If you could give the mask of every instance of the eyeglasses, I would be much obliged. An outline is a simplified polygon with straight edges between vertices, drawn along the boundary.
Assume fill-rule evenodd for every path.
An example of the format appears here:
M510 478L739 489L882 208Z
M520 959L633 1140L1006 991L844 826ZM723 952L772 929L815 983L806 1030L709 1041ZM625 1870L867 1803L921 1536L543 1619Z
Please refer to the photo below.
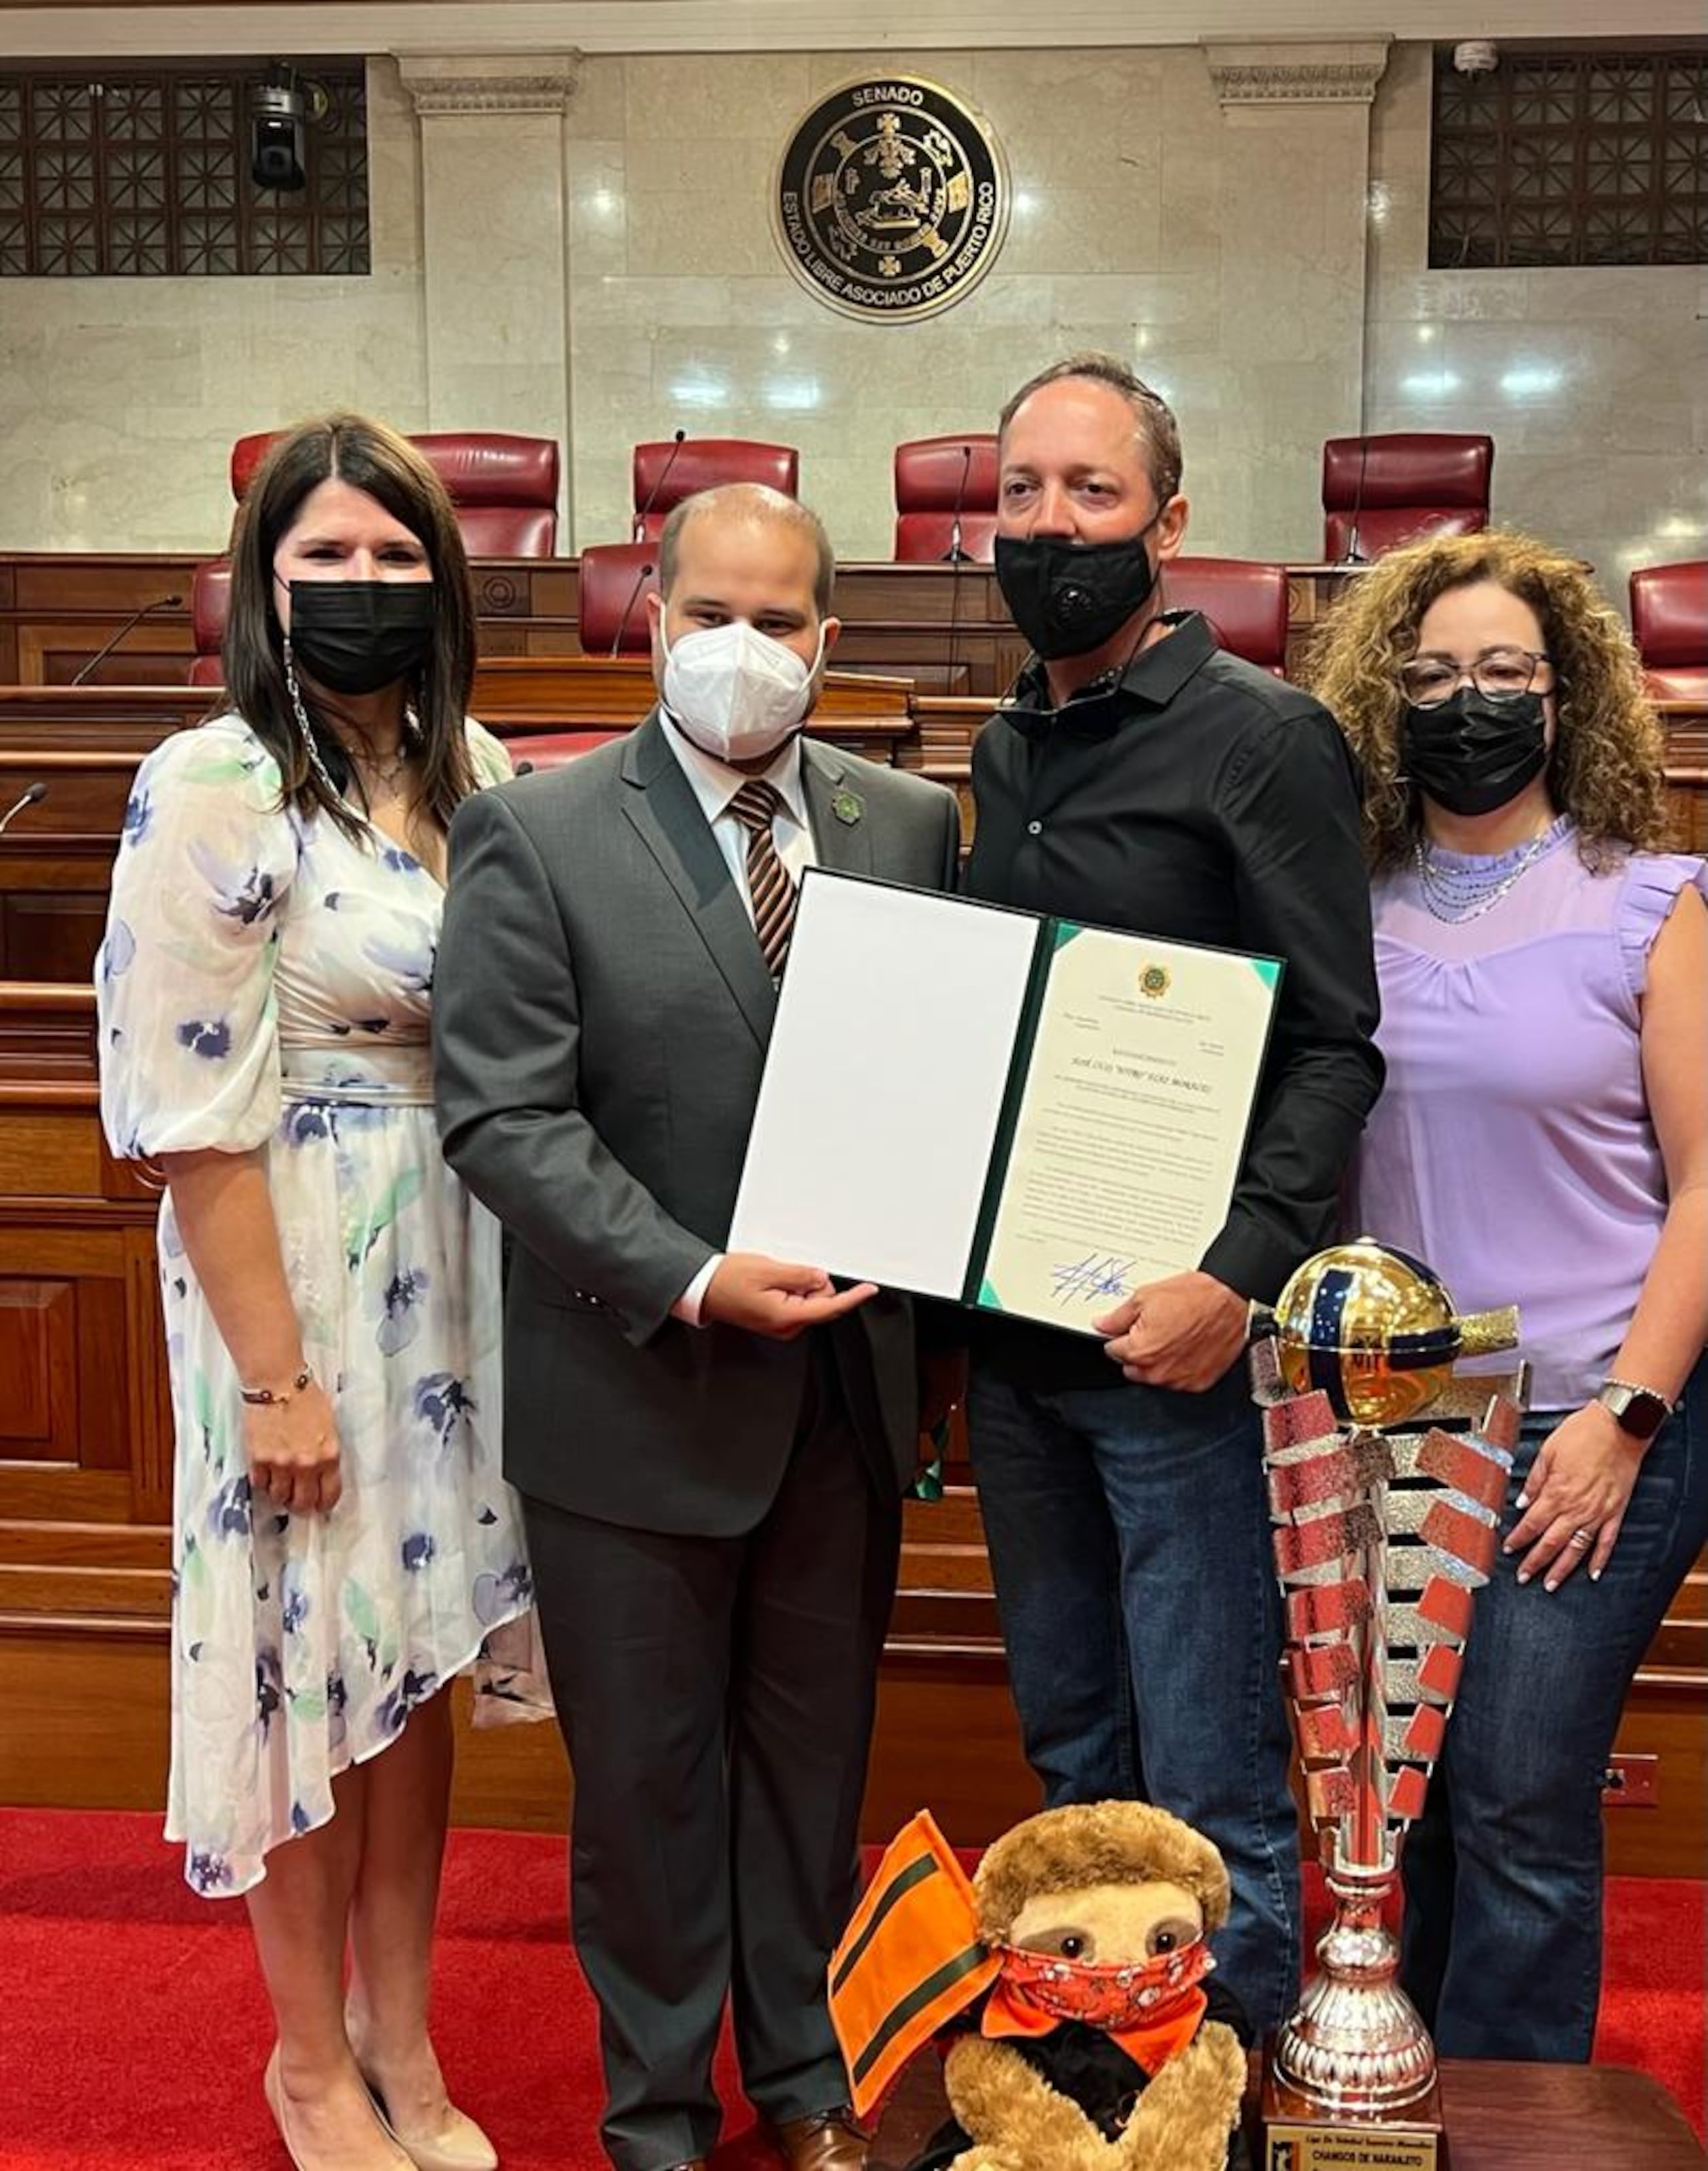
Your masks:
M1416 707L1427 709L1444 705L1467 678L1485 698L1496 702L1514 700L1530 691L1539 668L1552 661L1547 655L1517 648L1497 648L1486 651L1468 666L1444 656L1415 657L1400 667L1398 681L1407 700Z

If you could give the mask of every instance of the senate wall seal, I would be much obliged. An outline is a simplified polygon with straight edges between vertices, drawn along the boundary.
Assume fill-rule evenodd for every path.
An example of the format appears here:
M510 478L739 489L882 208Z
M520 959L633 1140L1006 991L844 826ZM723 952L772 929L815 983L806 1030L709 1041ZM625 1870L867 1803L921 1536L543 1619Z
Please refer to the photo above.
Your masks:
M919 78L865 77L830 94L799 124L783 155L773 202L779 244L797 277L833 308L861 319L918 319L948 307L977 284L999 249L1008 219L1009 190L1000 149L980 118L951 93Z

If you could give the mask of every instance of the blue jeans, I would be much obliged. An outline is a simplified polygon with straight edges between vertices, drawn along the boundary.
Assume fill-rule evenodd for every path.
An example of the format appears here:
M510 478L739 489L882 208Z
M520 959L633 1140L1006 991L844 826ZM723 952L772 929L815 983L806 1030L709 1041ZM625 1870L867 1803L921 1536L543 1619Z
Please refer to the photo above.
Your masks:
M1154 1801L1202 1831L1222 1850L1233 1884L1232 1916L1214 1944L1222 1975L1261 2031L1277 2026L1296 2001L1300 1952L1298 1817L1288 1785L1290 1739L1278 1675L1282 1616L1261 1467L1262 1434L1241 1364L1202 1396L1139 1386L1032 1391L976 1364L967 1407L972 1455L1013 1688L1026 1751L1050 1805L1136 1797Z
M1499 1556L1491 1581L1477 1595L1460 1687L1423 1815L1405 1841L1402 1980L1447 2056L1587 2061L1595 2029L1601 1980L1603 1842L1601 1786L1628 1687L1673 1594L1708 1535L1708 1358L1692 1374L1681 1407L1648 1447L1609 1568L1593 1585L1582 1567L1550 1595L1539 1578L1518 1584L1518 1556ZM1502 1530L1518 1520L1514 1502L1542 1441L1561 1418L1557 1412L1526 1419Z

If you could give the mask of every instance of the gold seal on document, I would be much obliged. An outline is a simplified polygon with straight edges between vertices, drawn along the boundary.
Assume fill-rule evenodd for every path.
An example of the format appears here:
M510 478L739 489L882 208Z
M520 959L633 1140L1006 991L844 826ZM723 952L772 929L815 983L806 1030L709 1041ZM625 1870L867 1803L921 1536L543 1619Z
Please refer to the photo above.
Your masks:
M831 93L800 123L783 154L773 200L778 243L798 279L835 309L861 318L921 319L955 303L984 276L1000 246L1009 215L1009 183L999 146L982 119L954 94L921 78L895 75L860 78Z
M1166 994L1171 984L1171 977L1165 967L1154 962L1146 965L1139 973L1138 985L1140 993L1148 998L1159 999Z

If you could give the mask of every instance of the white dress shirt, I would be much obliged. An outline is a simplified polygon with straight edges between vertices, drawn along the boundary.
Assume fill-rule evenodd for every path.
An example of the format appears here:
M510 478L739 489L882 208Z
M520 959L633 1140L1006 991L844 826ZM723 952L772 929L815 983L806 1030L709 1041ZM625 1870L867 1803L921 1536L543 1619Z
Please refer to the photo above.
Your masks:
M664 737L693 788L751 920L753 914L746 872L749 832L731 809L735 796L747 783L761 780L774 788L782 803L773 819L773 835L779 857L797 886L806 869L817 861L805 793L800 734L794 734L763 772L738 771L690 742L661 705L660 715ZM672 1309L674 1316L697 1327L703 1325L702 1306L705 1290L724 1256L718 1252L707 1261Z
M774 819L773 834L779 859L797 886L803 872L817 860L805 795L800 733L794 733L763 771L750 773L736 769L693 744L661 706L660 715L665 737L693 790L731 873L737 892L752 918L746 872L749 833L731 809L736 795L750 781L765 781L776 791L783 804Z

